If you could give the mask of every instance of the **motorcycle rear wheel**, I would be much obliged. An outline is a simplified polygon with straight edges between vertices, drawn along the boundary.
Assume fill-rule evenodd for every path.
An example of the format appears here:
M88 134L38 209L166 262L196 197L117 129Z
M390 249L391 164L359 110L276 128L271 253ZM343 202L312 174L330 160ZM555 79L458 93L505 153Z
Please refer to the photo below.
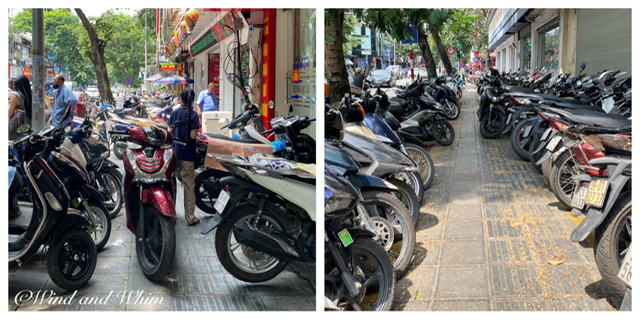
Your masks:
M389 311L393 302L395 284L393 266L386 253L380 246L371 239L358 237L350 246L351 256L346 258L345 262L352 276L363 285L359 289L359 294L355 297L349 296L341 277L330 255L326 253L325 264L325 296L341 311Z
M255 283L268 281L278 275L286 267L287 263L265 253L260 252L248 246L239 243L235 240L233 229L236 224L241 223L250 223L265 232L282 232L284 229L283 224L277 214L271 211L270 206L265 206L262 211L261 215L257 215L258 209L255 205L245 202L237 206L231 213L229 217L218 226L215 236L215 248L219 261L228 272L237 279L248 282Z
M89 205L94 215L93 217L88 217L89 213L85 210L82 210L82 214L89 221L95 220L97 222L93 226L94 230L90 234L96 245L97 250L99 251L105 246L109 239L112 225L110 217L107 210L102 203L98 202L90 202Z
M413 191L413 189L406 182L394 179L389 179L388 182L392 184L398 188L398 192L394 193L397 199L400 200L407 209L415 226L419 217L420 209L420 202Z
M445 102L442 106L444 109L445 115L448 120L454 120L458 118L460 114L460 111L458 106L452 102L448 100L445 100Z
M195 179L196 205L202 211L209 214L216 214L217 212L214 207L221 189L223 186L218 183L220 178L228 175L230 173L214 169L207 169L198 174Z
M115 168L105 168L100 171L99 174L102 174L106 184L106 186L109 190L111 194L111 199L109 199L109 203L105 203L105 207L107 210L111 219L114 219L118 214L123 206L124 200L122 186L123 176L122 178L122 173Z
M631 223L632 214L631 203L631 192L624 192L619 196L611 210L605 219L595 232L595 246L594 251L596 264L601 275L604 281L614 294L618 297L622 299L626 293L627 287L623 281L619 279L617 275L622 261L628 250L632 240Z
M527 128L532 126L533 122L533 118L525 120L519 121L511 132L510 137L510 142L513 150L520 158L524 160L529 161L529 146L531 139L523 137L524 133Z
M423 181L424 190L428 189L433 181L435 174L435 167L432 159L429 153L422 147L418 145L410 143L404 143L404 146L407 151L408 155L417 163L418 167L418 171Z
M154 208L148 205L144 205L144 210L143 219L138 219L136 234L136 251L139 264L145 276L152 281L159 281L169 272L172 266L175 254L176 242L176 237L174 223L172 218L164 216Z

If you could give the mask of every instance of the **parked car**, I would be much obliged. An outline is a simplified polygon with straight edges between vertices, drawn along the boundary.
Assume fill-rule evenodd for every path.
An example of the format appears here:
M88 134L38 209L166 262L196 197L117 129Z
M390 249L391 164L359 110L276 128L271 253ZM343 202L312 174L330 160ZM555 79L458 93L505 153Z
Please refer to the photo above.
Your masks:
M100 93L98 88L96 87L87 87L85 90L85 92L91 100L98 101L100 97Z
M428 74L426 68L420 67L421 68L416 68L414 69L414 73L418 79L424 78L428 78Z
M385 86L392 87L396 85L396 77L391 71L387 70L378 69L378 70L373 71L369 77L369 81L371 86Z

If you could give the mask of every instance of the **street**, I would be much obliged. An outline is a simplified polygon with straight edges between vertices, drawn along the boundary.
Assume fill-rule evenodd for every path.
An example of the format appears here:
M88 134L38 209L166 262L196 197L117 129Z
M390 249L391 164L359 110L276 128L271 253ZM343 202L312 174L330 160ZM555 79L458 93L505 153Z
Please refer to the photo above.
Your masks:
M456 132L456 141L450 146L433 145L429 150L435 164L435 180L426 192L428 203L422 207L417 227L416 253L410 271L396 283L396 296L392 310L413 311L553 311L614 310L621 301L612 301L596 267L592 248L588 241L574 244L568 237L580 221L568 212L558 209L558 202L541 175L527 162L520 160L510 146L508 133L495 140L486 140L480 134L476 110L478 101L474 85L470 84L463 96L460 118L452 122Z

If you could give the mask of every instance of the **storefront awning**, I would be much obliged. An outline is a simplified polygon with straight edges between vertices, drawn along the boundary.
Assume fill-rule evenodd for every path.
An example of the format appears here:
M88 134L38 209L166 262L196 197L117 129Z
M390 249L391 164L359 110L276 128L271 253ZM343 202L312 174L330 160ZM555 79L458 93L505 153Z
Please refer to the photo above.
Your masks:
M500 22L489 38L489 50L493 50L510 37L517 32L528 25L530 23L525 19L528 14L535 9L523 8L525 9L510 9L509 11Z

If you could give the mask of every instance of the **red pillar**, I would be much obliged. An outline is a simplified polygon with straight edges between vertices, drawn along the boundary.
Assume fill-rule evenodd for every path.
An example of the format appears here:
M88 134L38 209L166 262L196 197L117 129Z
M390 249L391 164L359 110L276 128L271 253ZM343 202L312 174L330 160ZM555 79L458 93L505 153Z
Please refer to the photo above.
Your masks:
M263 51L262 85L263 86L261 111L263 118L263 122L266 129L271 128L269 122L275 115L275 110L268 107L268 103L270 100L275 101L275 71L276 39L276 9L265 9L264 12Z

